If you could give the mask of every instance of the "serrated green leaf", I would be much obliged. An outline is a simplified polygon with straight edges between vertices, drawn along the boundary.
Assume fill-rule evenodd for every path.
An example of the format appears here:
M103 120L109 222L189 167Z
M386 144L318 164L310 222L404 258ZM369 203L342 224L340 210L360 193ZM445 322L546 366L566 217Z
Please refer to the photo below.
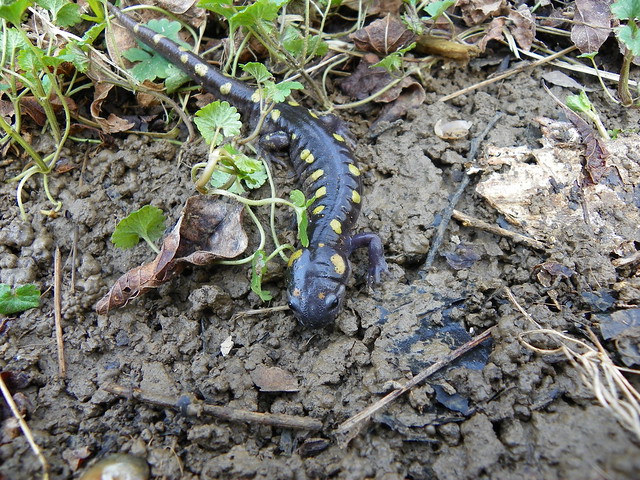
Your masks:
M637 0L620 0L613 3L610 8L613 15L617 18L621 20L627 20L640 19L640 2Z
M269 81L265 83L264 88L267 98L277 103L283 102L290 94L292 90L297 90L305 88L300 82L294 81L286 81L276 84L273 82Z
M59 26L63 27L67 27L75 25L83 20L80 14L79 4L71 3L66 3L62 7L58 12L56 18L56 22Z
M268 22L274 20L278 15L280 9L283 5L287 4L289 0L257 0L256 2L246 7L229 18L229 23L238 26L245 26L250 27L260 22Z
M215 170L211 176L209 183L212 189L226 188L226 190L232 193L240 195L246 193L239 180L233 175L229 173L219 170ZM232 179L236 180L229 186L227 186Z
M11 286L4 284L0 284L0 314L5 315L10 315L30 309L38 307L40 304L40 297L41 293L37 286L32 284L23 285L18 287L13 292Z
M33 4L32 0L17 0L10 4L0 6L0 17L8 21L18 28L21 24L23 15L27 8Z
M23 37L17 29L13 28L9 28L3 32L0 30L0 47L4 48L6 40L6 53L27 48L27 44Z
M190 80L189 76L177 67L171 64L167 66L166 72L167 76L164 83L168 93L172 93L178 90L182 86Z
M217 13L227 19L231 18L237 12L237 8L233 4L233 0L201 0L197 5L202 8Z
M159 239L163 234L165 227L165 217L161 209L147 204L138 210L131 213L120 221L117 225L111 237L111 241L116 247L125 249L130 248L138 244L141 238L152 244Z
M296 56L302 55L305 47L305 41L302 35L296 28L289 26L285 31L281 41L283 46L291 53ZM324 56L328 51L328 44L318 35L313 35L308 37L306 44L306 55Z
M252 263L251 290L260 297L262 301L268 301L272 299L272 294L268 291L262 289L262 280L267 268L266 261L267 257L265 251L259 250L253 255Z
M75 41L69 43L62 49L58 58L62 59L63 61L72 63L78 71L83 73L87 71L89 67L89 61L88 57L84 51L79 47L80 43Z
M196 112L196 117L194 120L201 134L205 139L208 144L212 144L215 139L217 130L222 130L224 137L231 137L239 134L242 125L240 121L240 115L235 107L233 107L227 102L215 101Z
M629 24L619 28L617 31L617 36L632 53L635 57L636 56L640 55L640 30L634 25Z
M259 84L262 84L269 80L273 77L272 75L262 63L256 62L251 62L241 65L242 70L254 77Z
M18 60L18 64L23 71L30 72L35 72L43 70L44 65L32 50L27 48L20 51L17 58Z

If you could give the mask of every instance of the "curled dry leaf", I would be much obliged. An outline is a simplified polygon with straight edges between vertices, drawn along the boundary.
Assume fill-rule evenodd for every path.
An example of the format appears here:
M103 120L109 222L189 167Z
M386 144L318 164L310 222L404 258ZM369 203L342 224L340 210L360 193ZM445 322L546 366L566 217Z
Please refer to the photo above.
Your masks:
M248 240L241 224L241 219L243 208L241 204L230 204L209 196L195 196L188 199L181 216L173 230L165 239L160 252L151 263L134 268L119 278L107 295L96 304L96 311L103 315L110 310L125 305L132 299L152 289L156 288L182 272L186 265L207 265L219 259L227 259L235 257L246 249Z
M366 27L361 29L350 35L359 50L377 53L381 55L387 55L396 51L408 45L415 39L415 35L410 31L400 19L390 14L384 18L376 20Z
M401 82L374 99L373 102L386 105L378 116L375 125L384 122L391 122L401 117L411 108L422 104L426 96L423 87L416 81L410 77L406 77ZM359 100L363 99L389 84L394 78L382 67L369 68L380 60L376 54L366 54L352 75L339 85L345 93Z
M611 20L610 1L596 0L575 0L575 6L574 21L571 31L571 39L573 42L583 54L597 52L610 35L611 31Z
M251 378L255 385L263 392L295 392L299 391L299 387L297 379L289 372L278 367L267 367L263 365L258 365L252 373L251 371Z
M439 138L447 140L455 140L463 138L467 136L472 125L472 122L462 120L446 121L439 119L434 126L434 132Z
M500 15L506 5L506 0L459 0L456 6L460 7L464 22L469 26L479 25L485 22L488 18Z
M461 62L466 62L478 56L481 50L478 46L462 43L458 41L453 41L448 39L426 34L417 38L417 45L414 51L427 55L434 55L455 60Z
M128 130L133 127L135 123L123 119L111 113L107 118L101 117L101 110L103 102L105 101L111 89L114 88L114 84L96 83L94 89L94 99L90 107L91 115L100 126L105 133L116 133Z
M516 10L511 10L509 13L509 19L511 20L512 24L509 29L516 42L523 50L528 51L530 50L535 38L536 28L534 18L528 6L523 4Z

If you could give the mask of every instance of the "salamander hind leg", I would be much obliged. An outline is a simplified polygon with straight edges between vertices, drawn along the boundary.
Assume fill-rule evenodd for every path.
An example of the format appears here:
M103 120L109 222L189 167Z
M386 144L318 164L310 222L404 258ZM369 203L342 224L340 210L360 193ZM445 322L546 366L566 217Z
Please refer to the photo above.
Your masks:
M369 285L380 282L381 274L388 271L388 267L384 255L384 251L381 239L378 235L370 232L366 232L355 234L351 239L351 251L361 247L367 247L368 249L369 260L368 281Z

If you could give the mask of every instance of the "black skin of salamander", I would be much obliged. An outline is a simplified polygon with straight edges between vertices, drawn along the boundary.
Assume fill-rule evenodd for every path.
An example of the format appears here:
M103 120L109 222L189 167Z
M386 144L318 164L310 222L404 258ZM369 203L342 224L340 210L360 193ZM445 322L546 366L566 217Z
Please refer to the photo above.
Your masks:
M315 195L317 199L310 208L310 219L308 228L309 246L293 253L287 275L287 289L289 305L297 319L306 327L319 328L332 324L342 309L346 285L351 272L349 257L355 248L366 246L369 252L369 283L379 282L381 273L387 270L382 244L378 236L372 233L351 234L360 211L361 177L351 150L345 141L347 130L337 117L331 115L319 117L296 104L278 103L267 117L261 130L260 148L267 153L288 153L292 166L303 183L303 190L307 199ZM227 101L236 107L253 129L260 118L260 104L254 101L254 90L242 82L224 75L199 57L137 22L111 5L109 10L123 26L132 32L135 38L157 52L218 98ZM322 212L312 213L323 205Z

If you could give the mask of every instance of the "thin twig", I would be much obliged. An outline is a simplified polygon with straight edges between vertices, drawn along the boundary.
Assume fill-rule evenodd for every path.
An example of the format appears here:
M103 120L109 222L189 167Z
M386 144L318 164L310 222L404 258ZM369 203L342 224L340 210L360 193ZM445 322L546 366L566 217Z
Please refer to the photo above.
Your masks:
M323 426L321 421L307 417L282 414L263 413L207 404L186 396L177 397L144 391L138 388L128 388L117 384L109 383L102 387L105 391L127 398L134 398L140 401L167 408L172 408L180 411L183 415L199 417L204 414L228 421L252 424L258 424L281 428L314 431L321 430Z
M334 433L342 445L346 445L357 434L359 430L375 413L384 408L400 396L419 384L438 371L486 340L491 336L494 327L491 327L480 335L453 351L438 358L434 363L414 377L402 387L393 391L373 404L358 413L339 425Z
M43 470L43 474L42 476L43 480L49 480L49 465L47 461L39 447L36 443L29 427L14 401L10 391L9 390L1 375L0 376L0 389L6 402L9 406L14 416L18 422L22 431L26 438L32 450L39 460Z
M516 242L522 243L530 247L541 250L546 250L547 248L545 244L539 241L526 236L500 227L470 216L454 209L451 217L461 222L464 226L471 227L486 231L490 233L508 238Z
M54 262L54 319L56 336L59 372L59 377L63 380L66 376L66 371L63 336L62 326L61 299L62 272L61 259L61 255L59 247L56 246Z
M470 182L470 176L466 171L457 190L452 197L448 205L442 213L442 219L437 229L425 262L420 272L421 277L425 276L427 271L431 266L443 240L445 232L449 224L455 208L464 191ZM467 157L467 163L474 163L479 147L481 143L503 114L498 111L480 134L471 140L470 147Z
M534 62L520 65L496 76L465 88L453 93L440 98L440 101L445 102L449 100L499 81L511 76L536 67L554 60L578 48L574 45L547 57L542 58Z

